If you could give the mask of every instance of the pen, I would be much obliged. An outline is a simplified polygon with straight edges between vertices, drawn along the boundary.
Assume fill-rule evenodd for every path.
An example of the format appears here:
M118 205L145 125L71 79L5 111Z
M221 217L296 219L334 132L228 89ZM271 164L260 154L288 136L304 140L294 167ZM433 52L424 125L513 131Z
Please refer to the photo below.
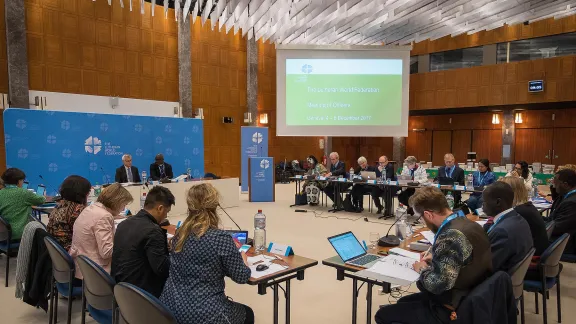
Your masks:
M365 240L363 240L363 244L366 251L368 250L367 244L366 244Z
M176 224L176 229L180 229L179 228L181 225L181 221L178 221L177 226Z
M431 248L430 246L428 249L429 250L427 250L422 258L423 259L427 257L430 252Z

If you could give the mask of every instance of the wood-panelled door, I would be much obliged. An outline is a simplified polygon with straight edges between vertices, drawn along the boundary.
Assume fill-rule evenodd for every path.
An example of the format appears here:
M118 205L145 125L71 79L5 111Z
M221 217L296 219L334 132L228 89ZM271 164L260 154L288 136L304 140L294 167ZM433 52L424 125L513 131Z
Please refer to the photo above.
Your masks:
M406 156L414 156L420 161L431 161L432 155L432 131L409 131L409 135L406 141ZM400 166L402 165L402 161L398 161Z
M477 153L477 160L486 158L492 163L501 163L502 153L502 130L498 129L491 130L473 130L472 137L472 151Z
M539 162L548 164L552 163L552 146L555 130L551 128L544 128L540 129L516 129L515 140L514 161L519 161L523 160L528 162L528 164L532 164L534 162Z
M572 164L576 164L576 128L555 128L554 130L552 150L551 154L551 158L552 164L557 165Z
M452 133L452 152L455 157L457 163L463 163L467 161L467 153L470 152L472 143L471 144L472 134L472 130L453 130Z
M452 142L452 131L433 131L432 140L432 160L433 166L440 166L444 165L444 155L451 152Z

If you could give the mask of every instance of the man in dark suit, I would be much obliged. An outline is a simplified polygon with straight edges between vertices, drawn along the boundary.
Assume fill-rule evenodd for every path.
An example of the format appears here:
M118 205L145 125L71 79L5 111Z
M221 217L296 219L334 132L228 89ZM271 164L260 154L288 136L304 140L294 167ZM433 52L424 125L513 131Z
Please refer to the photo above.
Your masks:
M115 178L115 182L120 183L126 183L131 182L136 183L140 183L141 181L138 168L132 165L132 156L129 154L125 154L122 156L123 166L116 169Z
M491 246L493 271L502 271L507 272L515 265L522 260L533 246L533 241L530 228L526 220L513 209L514 192L511 186L503 182L498 181L488 186L487 186L483 193L484 200L483 205L483 210L486 214L494 219L494 223L490 226L486 227Z
M576 171L569 169L564 169L557 172L554 178L554 186L561 201L552 213L549 218L555 221L555 224L551 239L555 240L563 234L566 233L570 234L569 240L565 248L564 253L575 254L576 252L576 188Z
M395 181L397 178L395 174L393 165L389 161L386 156L381 156L378 161L378 170L385 180L388 179ZM388 205L392 203L391 201L385 200L386 209L380 202L380 197L383 197L387 189L388 190L394 190L385 186L381 185L382 186L372 186L372 197L376 207L378 208L377 214L382 213L383 209L388 210Z
M465 174L463 169L456 165L454 156L450 153L446 153L444 157L445 166L440 167L438 171L438 175L435 179L437 182L441 177L449 178L453 179L453 183L458 183L461 185L465 185ZM455 191L453 194L456 205L461 201L461 192Z
M352 200L357 212L363 212L363 197L365 193L371 193L373 189L373 185L354 184L351 191ZM381 173L378 168L374 166L368 165L367 159L362 155L358 160L359 167L355 169L355 175L361 175L361 171L375 172L377 178L381 177Z
M332 152L330 155L330 172L325 175L328 177L346 177L346 172L345 163L339 160L339 154L336 152ZM334 192L335 188L333 183L329 183L325 188L324 191L329 198L336 204ZM339 200L339 205L343 204Z
M164 158L162 154L157 154L155 158L155 162L150 165L150 178L155 181L166 179L171 179L174 177L171 165L164 162Z

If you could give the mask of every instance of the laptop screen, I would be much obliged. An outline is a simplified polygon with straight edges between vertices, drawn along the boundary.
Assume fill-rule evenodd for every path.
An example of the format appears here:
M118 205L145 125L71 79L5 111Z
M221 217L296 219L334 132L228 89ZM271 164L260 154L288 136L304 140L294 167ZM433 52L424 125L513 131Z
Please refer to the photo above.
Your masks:
M345 262L352 259L362 255L366 254L366 252L358 240L352 232L347 232L345 233L328 238L329 241L332 245L338 254L342 259Z
M248 233L247 231L231 230L227 230L227 231L232 237L235 241L237 241L243 245L247 243Z

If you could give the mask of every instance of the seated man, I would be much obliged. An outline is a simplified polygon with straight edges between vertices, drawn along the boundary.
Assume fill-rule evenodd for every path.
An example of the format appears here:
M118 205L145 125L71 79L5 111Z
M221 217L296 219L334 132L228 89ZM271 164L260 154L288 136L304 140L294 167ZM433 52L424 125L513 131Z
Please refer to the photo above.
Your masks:
M337 152L333 152L329 154L331 164L329 172L325 175L328 177L346 177L346 172L345 163L339 160L339 156ZM329 198L336 204L335 195L334 193L336 184L330 182L324 189L324 191ZM342 205L341 199L339 199L339 204Z
M423 253L421 261L414 263L414 270L420 273L420 277L417 282L420 292L400 298L396 304L384 306L375 315L376 324L396 323L413 324L430 323L449 323L452 312L456 309L463 298L476 286L489 277L492 268L490 246L488 239L481 227L464 217L459 217L451 211L445 198L440 189L431 187L424 187L416 191L409 201L410 206L414 209L415 214L422 217L425 221L429 229L435 233L436 240L429 254Z
M354 184L351 191L352 200L357 212L363 212L363 197L365 193L371 193L373 185L358 184ZM380 171L374 166L368 165L367 159L362 155L358 160L359 167L355 171L355 175L361 175L362 171L374 172L377 178L381 177Z
M424 183L428 181L428 177L426 171L422 166L417 163L416 157L412 156L408 156L404 161L405 165L402 171L401 176L409 176L413 182ZM406 188L398 197L398 201L404 205L408 206L408 201L410 197L414 194L415 190L414 188Z
M490 217L494 217L494 224L484 227L487 231L491 246L492 258L492 263L494 271L502 271L507 272L515 265L522 260L533 246L533 241L529 225L524 218L517 213L513 208L514 192L510 184L498 181L488 186L487 186L483 193L484 200L483 205L483 210L486 215Z
M132 156L129 154L124 154L122 157L123 166L116 169L115 182L122 183L126 183L131 182L136 183L140 183L141 179L139 173L138 168L132 165Z
M380 156L378 163L378 170L385 179L396 180L396 178L393 165L391 164L386 156ZM372 197L374 201L375 205L378 209L377 214L380 214L384 208L380 201L380 197L382 197L388 188L385 186L372 186ZM385 201L386 207L393 202L390 201Z
M165 219L175 201L173 194L166 187L156 186L149 191L145 201L144 208L135 215L130 217L119 224L114 239L111 272L111 276L118 282L127 282L135 285L145 290L156 297L160 297L165 283L169 274L170 260L168 251L166 230L162 229L159 224Z
M174 176L171 165L164 162L163 154L157 154L155 158L155 162L150 165L150 178L155 181L166 179L172 179Z
M556 208L551 214L549 219L555 221L555 224L551 239L555 240L563 234L567 233L571 235L563 253L576 254L576 188L576 171L569 169L564 169L557 172L554 178L554 186L558 195L563 198Z
M463 169L456 165L454 156L450 153L446 153L444 157L445 166L443 166L438 169L438 175L435 179L435 181L440 181L441 178L446 179L452 179L451 184L457 183L460 185L465 185L465 174ZM457 191L453 192L455 202L456 204L460 203L461 199L461 192Z

